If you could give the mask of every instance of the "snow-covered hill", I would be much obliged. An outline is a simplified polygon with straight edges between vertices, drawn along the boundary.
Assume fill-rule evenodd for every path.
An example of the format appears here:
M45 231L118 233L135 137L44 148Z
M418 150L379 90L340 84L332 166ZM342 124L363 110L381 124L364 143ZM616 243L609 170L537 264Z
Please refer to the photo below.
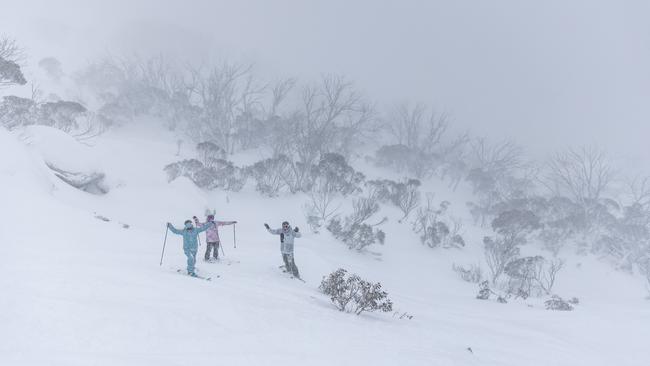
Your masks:
M398 224L396 214L388 218L386 245L371 248L380 255L350 251L326 233L310 234L301 209L305 197L294 196L266 199L247 189L239 193L204 192L183 178L168 183L162 167L177 159L175 137L150 121L111 131L85 145L56 130L42 127L10 132L0 129L0 365L405 365L649 365L650 307L643 297L642 282L587 257L572 257L558 281L557 291L582 300L574 312L548 312L538 299L502 304L475 300L476 286L461 281L451 269L452 263L473 263L481 259L480 233L468 229L468 247L462 250L433 250L421 245L407 224ZM237 220L237 245L234 249L231 226L220 229L226 255L220 263L198 262L199 274L215 278L210 283L176 273L185 264L179 236L168 235L163 266L159 266L166 221L178 226L193 215L201 216L206 208L216 208L218 219ZM400 319L392 314L371 313L359 316L338 312L317 288L322 277L341 266L374 281L381 281L395 303L395 310L413 315L413 319ZM296 241L296 260L306 283L290 279L276 268L281 264L278 239L264 231L263 222L277 227L285 219L302 228L305 235ZM95 169L103 173L109 192L104 195L94 195L75 189L56 177L46 164L66 165L70 169ZM440 192L443 187L429 186L426 190Z

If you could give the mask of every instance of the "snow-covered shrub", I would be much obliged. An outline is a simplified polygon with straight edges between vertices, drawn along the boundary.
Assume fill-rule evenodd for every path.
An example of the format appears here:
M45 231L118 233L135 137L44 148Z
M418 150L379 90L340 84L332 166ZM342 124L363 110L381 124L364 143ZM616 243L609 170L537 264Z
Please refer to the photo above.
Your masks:
M31 99L14 96L4 96L2 101L0 104L0 124L10 130L20 126L34 124L36 119L36 103Z
M437 208L433 206L431 198L427 199L427 205L418 209L413 225L413 230L420 235L421 243L433 248L440 246L447 248L457 248L464 247L465 243L460 233L462 229L462 224L460 220L449 217L443 219L450 204L448 201L441 202Z
M271 197L277 196L282 190L288 188L287 180L291 173L291 161L286 155L281 155L276 157L263 160L256 163L246 168L248 174L252 177L255 182L255 187L257 191L266 196Z
M557 274L564 268L564 261L560 259L554 260L549 261L545 259L537 268L537 272L535 275L535 280L538 286L541 290L547 294L551 294L555 283L557 278Z
M348 245L350 249L362 250L366 247L378 242L383 245L385 240L385 232L374 228L380 225L386 221L385 218L375 224L369 224L365 222L379 211L379 206L374 198L360 198L353 200L353 213L341 219L337 217L330 220L327 226L327 230L331 232L334 237Z
M0 87L12 85L25 85L27 82L18 63L12 60L4 58L0 56Z
M389 167L399 172L403 172L411 174L419 179L430 177L434 172L436 165L433 156L424 153L420 151L409 148L408 146L398 144L396 145L386 145L379 148L375 154L375 165L382 167Z
M522 160L523 153L521 148L511 142L503 142L495 144L489 144L483 139L479 139L472 144L472 153L468 173L466 179L472 187L476 200L467 204L476 224L484 227L495 216L499 214L495 207L500 203L527 196L534 186L534 169L530 169L528 164Z
M211 167L216 160L222 160L226 158L226 154L225 150L220 147L216 144L210 141L205 141L197 144L196 148L199 154L201 162L207 167Z
M489 281L486 280L479 283L479 291L476 297L477 299L484 300L488 300L493 293L491 289L490 290L490 285Z
M506 287L507 294L517 297L526 298L530 296L539 296L542 294L551 294L554 285L556 281L558 272L563 268L564 262L561 260L548 260L540 256L529 256L527 257L515 258L508 262L504 268L503 273L508 277Z
M306 213L305 217L308 224L313 233L319 233L322 225L322 221L320 217L312 214L311 215L308 206L306 209Z
M184 176L192 180L194 174L203 168L203 164L196 159L188 159L169 164L163 168L167 175L169 183L181 176Z
M518 257L520 250L518 246L523 243L518 237L513 240L503 237L484 237L484 252L487 265L491 275L490 280L494 284L498 278L502 275L507 264L511 261Z
M369 219L374 215L379 212L380 208L376 200L371 197L360 197L352 201L353 211L350 219L354 223L360 223L364 222Z
M355 171L352 167L348 165L344 157L339 154L330 153L324 155L316 166L312 167L311 172L309 192L309 200L306 206L307 216L316 216L319 222L315 225L319 227L337 212L340 206L334 204L335 199L340 196L346 196L361 191L360 184L364 179L363 174Z
M317 189L335 191L344 196L361 191L360 185L364 180L364 175L354 170L347 162L343 155L335 153L327 153L322 155L317 165L313 166L311 170L312 180Z
M526 243L527 235L540 227L539 218L530 211L511 210L503 212L492 221L492 229L498 234L494 237L484 237L485 256L491 275L491 280L494 284L498 278L503 274L507 265L518 257L519 253L519 246Z
M185 176L191 180L199 187L205 189L222 189L232 191L238 191L242 189L246 182L247 176L244 170L236 166L231 162L220 159L215 159L209 167L204 166L198 159L189 159L167 165L164 169L168 176L168 181L172 181L181 176Z
M306 216L312 227L312 229L321 227L326 222L334 215L336 214L340 207L340 204L335 204L335 201L338 195L336 191L325 189L316 188L308 193L309 200L305 205L305 210Z
M367 186L372 196L382 202L390 203L402 210L403 216L399 221L401 222L408 217L411 212L420 205L421 195L419 188L421 184L419 180L413 179L405 179L399 182L389 180L373 180L367 182Z
M529 211L511 210L513 211L505 211L500 213L492 222L492 227L495 232L506 237L520 237L525 239L525 235L536 229L540 228L540 220L533 212Z
M232 162L221 159L213 159L210 166L201 168L193 174L191 179L200 187L206 189L222 189L235 192L241 190L245 184L247 177L245 171L235 166Z
M574 308L569 302L556 295L553 295L550 299L545 301L545 306L547 310L564 311L572 311Z
M479 264L472 264L466 268L461 265L456 265L455 262L452 266L452 268L459 276L462 280L467 282L474 283L478 283L482 282L483 278L483 272Z
M333 304L341 311L352 313L359 315L363 312L370 312L377 311L388 312L392 311L392 302L388 297L388 293L382 290L381 283L372 283L362 279L357 274L348 275L347 270L341 268L331 273L329 276L323 278L319 288L323 293L329 296Z
M492 295L494 295L497 297L496 300L499 303L504 304L508 303L506 297L499 294L491 290L489 281L486 280L479 283L479 291L476 298L480 300L489 300Z
M508 287L507 292L515 296L515 298L520 297L525 299L533 294L533 287L536 283L536 276L538 272L538 268L543 265L544 258L540 256L532 256L530 257L524 257L515 259L506 264L503 272L508 276Z
M504 272L506 265L518 257L519 253L519 246L525 244L527 235L532 231L540 227L539 218L529 211L524 211L513 210L503 212L492 221L492 228L498 234L494 237L484 237L484 244L486 261L490 270L492 283Z
M77 117L78 118L88 110L84 106L76 102L69 101L46 102L39 106L39 118L38 123L44 125L51 126L62 130L66 132L70 132L78 127Z
M385 239L385 235L380 229L374 229L371 225L364 223L352 223L346 219L342 222L337 218L330 220L327 226L327 230L331 232L334 237L346 244L347 244L350 249L355 249L359 251L377 242L383 244Z
M67 132L71 132L79 128L79 119L88 112L84 106L76 102L59 100L55 102L37 103L35 100L13 96L5 96L0 104L0 121L6 128L11 129L21 126L34 125L42 125L54 127Z

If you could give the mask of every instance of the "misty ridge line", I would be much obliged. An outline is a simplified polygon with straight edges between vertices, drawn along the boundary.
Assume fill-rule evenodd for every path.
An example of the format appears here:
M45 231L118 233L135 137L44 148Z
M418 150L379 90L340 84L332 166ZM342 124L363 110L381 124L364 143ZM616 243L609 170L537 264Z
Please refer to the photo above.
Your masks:
M109 55L91 61L85 69L74 71L70 77L82 93L72 98L85 108L96 106L92 119L99 119L98 124L103 125L118 122L108 117L107 97L98 89L111 90L118 89L118 84L139 84L150 92L155 90L166 94L168 98L185 98L188 103L205 103L207 98L225 98L218 108L233 109L227 112L231 118L236 111L242 114L255 113L268 117L301 118L313 115L315 111L323 112L327 103L341 103L329 118L333 120L344 115L347 119L357 110L361 114L347 126L349 131L367 140L374 139L391 142L431 153L442 142L450 145L445 149L454 149L457 145L470 144L472 150L485 149L485 138L471 138L469 132L451 137L450 116L446 113L438 113L424 103L413 103L405 102L379 108L356 89L353 82L341 75L323 74L319 82L304 83L300 85L298 79L291 77L269 82L255 76L254 63L237 63L222 61L212 65L205 61L196 66L186 62L174 62L160 54L154 57L144 58L136 55L120 57ZM542 162L527 161L522 166L542 168L563 153L570 153L580 150L598 155L608 166L612 163L605 151L596 146L569 148L555 153ZM3 37L0 46L0 56L24 65L27 53L17 45L15 40ZM68 76L56 58L48 57L39 61L38 67L46 72L47 77L57 82ZM31 99L35 101L46 101L45 91L40 90L37 83L31 83ZM236 151L232 141L226 132L218 137L230 155ZM497 150L516 145L516 141L501 141L493 144ZM641 178L623 178L617 183L624 185ZM232 130L233 121L226 121L222 129ZM322 97L321 104L313 109L316 97ZM6 88L16 83L3 80L2 86ZM328 121L322 121L321 129L328 125ZM523 160L524 150L517 152ZM250 144L242 143L242 148L248 148ZM541 184L544 188L554 189L545 184ZM134 115L142 112L134 108ZM145 97L133 93L132 97ZM303 104L306 108L302 109L298 104ZM56 100L59 96L49 95Z

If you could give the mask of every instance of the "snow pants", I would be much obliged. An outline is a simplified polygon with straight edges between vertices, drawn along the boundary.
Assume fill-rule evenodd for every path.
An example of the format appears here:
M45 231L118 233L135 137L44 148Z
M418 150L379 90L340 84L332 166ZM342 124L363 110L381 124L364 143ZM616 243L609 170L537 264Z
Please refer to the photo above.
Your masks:
M213 255L214 259L218 259L219 253L219 248L220 242L207 242L205 256L204 254L204 258L206 261L210 259L210 254L213 250Z
M285 254L283 253L282 255L286 270L291 273L296 277L300 277L298 269L295 263L294 257L293 254Z
M197 248L184 248L184 252L187 258L187 269L188 273L194 273L195 271L195 267L197 251Z

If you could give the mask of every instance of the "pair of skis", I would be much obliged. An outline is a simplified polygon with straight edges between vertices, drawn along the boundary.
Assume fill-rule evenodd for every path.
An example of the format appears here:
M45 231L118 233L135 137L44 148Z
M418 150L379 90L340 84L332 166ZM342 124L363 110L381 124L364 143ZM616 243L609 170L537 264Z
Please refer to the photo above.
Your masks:
M283 273L289 273L291 279L296 279L301 281L304 283L306 283L307 282L300 277L297 277L295 276L290 272L286 270L286 266L285 265L281 265L281 266L277 267L282 270Z
M184 270L178 268L176 272L182 275L199 279L207 281L211 281L212 279L212 277L207 277L196 274L193 276L189 274L184 273ZM217 275L216 278L219 278L220 276L221 275Z

